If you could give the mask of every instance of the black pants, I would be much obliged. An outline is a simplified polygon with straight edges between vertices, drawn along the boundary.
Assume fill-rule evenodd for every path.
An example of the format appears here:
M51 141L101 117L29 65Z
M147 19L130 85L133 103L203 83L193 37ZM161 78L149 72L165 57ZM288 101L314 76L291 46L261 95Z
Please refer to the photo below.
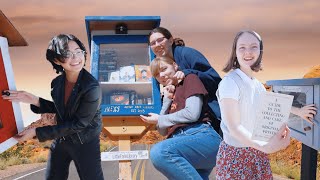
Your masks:
M81 144L75 144L71 142L72 141L67 139L65 140L61 139L55 140L53 142L50 149L50 153L48 162L47 166L46 179L51 180L63 180L68 179L69 171L69 167L72 160L73 160L77 170L79 176L81 180L103 180L103 174L101 166L100 141L98 137L87 143Z

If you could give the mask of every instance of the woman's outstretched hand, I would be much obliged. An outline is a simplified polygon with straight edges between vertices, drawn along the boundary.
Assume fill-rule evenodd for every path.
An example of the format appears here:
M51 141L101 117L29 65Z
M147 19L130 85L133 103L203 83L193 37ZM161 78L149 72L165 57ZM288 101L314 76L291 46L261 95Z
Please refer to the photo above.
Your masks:
M20 143L26 141L35 137L36 135L36 133L35 128L30 128L32 129L27 129L18 134L13 137L15 139Z
M9 101L16 102L21 102L29 104L32 104L39 107L40 106L39 101L39 97L32 94L28 92L24 91L6 90L5 89L6 94L2 95L2 98Z
M316 114L317 114L317 109L315 105L316 104L309 104L311 105L307 105L300 108L293 108L293 113L299 116L305 120L306 120L311 123L313 124L313 119Z
M148 116L140 115L140 117L142 120L143 121L149 124L157 124L158 122L159 115L154 113L149 113Z

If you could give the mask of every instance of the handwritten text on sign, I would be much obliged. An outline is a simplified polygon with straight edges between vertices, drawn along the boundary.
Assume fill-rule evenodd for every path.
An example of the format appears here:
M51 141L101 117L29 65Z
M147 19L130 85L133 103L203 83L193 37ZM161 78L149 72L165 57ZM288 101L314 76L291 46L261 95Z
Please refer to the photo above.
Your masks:
M110 161L127 160L133 160L144 159L148 159L149 155L148 154L148 150L140 150L138 151L126 151L108 152L102 152L101 155L101 160L104 161Z

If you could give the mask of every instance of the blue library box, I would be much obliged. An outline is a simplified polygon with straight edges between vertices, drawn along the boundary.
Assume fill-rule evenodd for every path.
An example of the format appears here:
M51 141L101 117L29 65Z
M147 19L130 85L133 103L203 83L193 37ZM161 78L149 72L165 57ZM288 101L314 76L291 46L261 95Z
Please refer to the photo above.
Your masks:
M294 96L293 105L294 106L299 108L310 104L315 104L319 109L320 99L320 78L311 78L309 79L297 79L281 80L277 80L267 81L267 85L272 87L272 91L278 93L288 94ZM290 114L288 124L291 130L291 135L295 138L300 141L304 144L316 150L320 150L320 114L318 113L314 118L314 124L309 123L309 122L304 120L298 116Z
M159 113L161 108L161 102L159 85L156 80L152 77L149 67L150 61L155 57L148 44L148 35L151 30L159 26L160 20L160 16L86 16L85 21L89 44L91 52L91 73L100 83L102 90L102 99L101 110L103 116L138 116L141 114L147 114L151 112Z

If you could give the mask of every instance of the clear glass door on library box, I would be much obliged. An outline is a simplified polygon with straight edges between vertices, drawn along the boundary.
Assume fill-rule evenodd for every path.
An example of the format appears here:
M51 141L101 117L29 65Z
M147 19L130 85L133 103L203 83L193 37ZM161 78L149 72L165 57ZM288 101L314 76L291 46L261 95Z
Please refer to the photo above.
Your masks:
M131 116L143 114L147 114L151 112L158 113L161 107L160 94L159 86L151 74L149 65L152 58L154 56L148 45L147 35L104 35L100 36L93 36L92 41L92 54L91 73L97 78L100 83L102 91L102 101L101 105L102 115L121 116Z

